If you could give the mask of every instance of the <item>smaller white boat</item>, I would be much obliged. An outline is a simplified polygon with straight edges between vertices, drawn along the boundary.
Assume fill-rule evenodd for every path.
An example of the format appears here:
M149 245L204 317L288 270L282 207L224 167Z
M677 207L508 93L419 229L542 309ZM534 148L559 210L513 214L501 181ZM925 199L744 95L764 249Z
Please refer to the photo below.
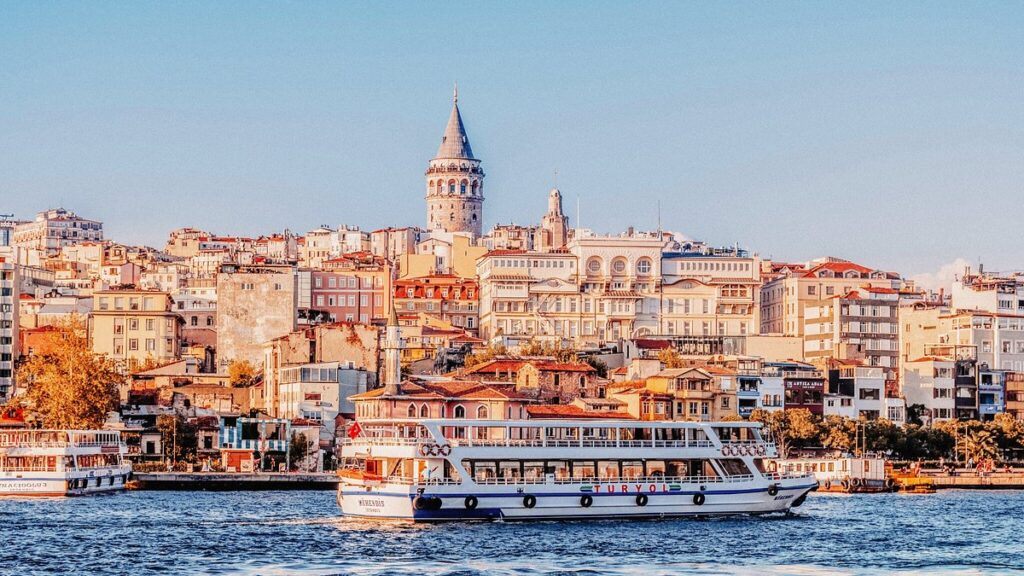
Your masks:
M71 496L123 490L131 472L130 464L125 459L127 449L118 431L92 430L39 430L18 429L14 430L0 430L0 496Z
M769 464L769 467L775 466L780 472L811 474L819 481L819 491L826 492L858 493L863 492L885 492L894 491L897 487L896 482L887 471L887 462L880 456L853 456L822 458L799 458L778 460Z

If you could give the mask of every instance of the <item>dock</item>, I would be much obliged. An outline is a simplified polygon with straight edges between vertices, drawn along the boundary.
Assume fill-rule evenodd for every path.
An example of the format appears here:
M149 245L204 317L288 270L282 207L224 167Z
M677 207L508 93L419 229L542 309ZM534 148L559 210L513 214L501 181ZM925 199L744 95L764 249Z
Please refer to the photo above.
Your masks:
M1024 471L1016 470L1008 473L1004 472L995 472L984 474L980 474L976 472L959 472L954 475L938 473L925 474L924 477L932 479L935 489L951 489L955 488L966 489L1000 489L1009 490L1024 489Z
M156 473L135 473L128 488L142 490L224 491L298 490L335 490L339 481L334 473L233 473L211 472L160 472Z

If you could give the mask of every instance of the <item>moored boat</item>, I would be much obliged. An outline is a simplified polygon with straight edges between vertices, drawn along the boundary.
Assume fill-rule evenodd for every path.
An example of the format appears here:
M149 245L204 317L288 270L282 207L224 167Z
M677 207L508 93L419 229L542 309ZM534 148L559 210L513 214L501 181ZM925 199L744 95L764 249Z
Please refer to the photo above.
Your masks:
M764 462L777 456L775 445L761 437L759 424L744 422L655 422L624 420L548 420L470 421L458 419L362 420L358 425L359 435L343 444L342 456L345 466L339 473L338 503L345 516L404 519L416 521L510 519L648 518L777 513L801 505L809 492L818 487L811 474L770 472Z
M769 466L788 473L797 473L812 474L819 482L819 490L825 492L857 493L894 491L897 487L895 479L890 474L890 468L882 456L847 456L843 457L815 458L798 458L773 461Z
M127 451L118 431L92 430L42 430L17 429L0 431L0 496L71 496L123 490L132 469L125 459Z

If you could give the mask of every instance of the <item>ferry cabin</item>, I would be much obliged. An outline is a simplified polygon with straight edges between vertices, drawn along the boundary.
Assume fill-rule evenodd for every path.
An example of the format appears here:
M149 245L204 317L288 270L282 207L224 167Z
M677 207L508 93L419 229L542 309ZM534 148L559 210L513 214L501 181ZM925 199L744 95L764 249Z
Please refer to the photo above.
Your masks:
M126 448L117 431L14 430L2 430L0 434L0 495L49 496L81 495L123 489L132 469L125 459Z
M892 490L896 485L887 473L885 458L874 456L859 456L857 457L820 458L807 458L780 460L774 464L783 472L811 474L818 480L822 491L843 492L874 492Z
M769 473L764 460L776 456L775 446L761 438L758 424L740 423L653 422L573 420L468 422L453 420L394 420L362 422L362 435L346 443L342 453L347 467L340 474L339 502L346 515L407 518L417 520L501 518L649 517L777 512L799 505L816 484L812 476Z

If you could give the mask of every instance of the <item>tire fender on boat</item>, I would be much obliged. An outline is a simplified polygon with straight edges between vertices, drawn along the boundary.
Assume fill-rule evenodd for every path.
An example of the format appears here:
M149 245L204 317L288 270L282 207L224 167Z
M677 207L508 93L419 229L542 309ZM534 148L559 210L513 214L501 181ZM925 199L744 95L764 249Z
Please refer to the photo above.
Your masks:
M769 486L769 487L767 492L769 496L773 496L773 497L777 495L779 491L779 485L774 483Z
M470 495L465 498L464 502L465 508L469 510L473 510L477 508L479 502L477 497Z
M590 495L583 495L580 500L580 505L585 508L589 508L593 503L593 497Z
M526 508L531 509L535 507L537 502L536 496L532 495L526 495L523 499L523 506Z
M698 493L693 495L693 503L698 506L700 506L704 504L706 500L706 496L702 493Z
M637 506L643 507L647 505L649 499L646 494L638 494L635 499Z
M823 484L822 485L823 489L827 491L831 489L832 484L830 480L825 480Z

